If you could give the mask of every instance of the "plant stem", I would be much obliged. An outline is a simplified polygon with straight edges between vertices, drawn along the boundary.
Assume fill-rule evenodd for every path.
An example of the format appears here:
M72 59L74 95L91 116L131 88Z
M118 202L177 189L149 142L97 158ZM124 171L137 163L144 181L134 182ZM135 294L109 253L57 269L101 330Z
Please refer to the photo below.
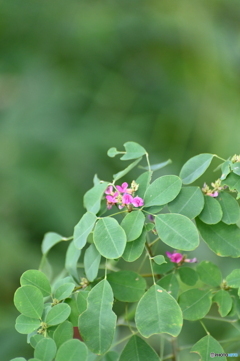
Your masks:
M210 334L203 322L200 320L200 322L202 326L207 334L207 335L211 335Z

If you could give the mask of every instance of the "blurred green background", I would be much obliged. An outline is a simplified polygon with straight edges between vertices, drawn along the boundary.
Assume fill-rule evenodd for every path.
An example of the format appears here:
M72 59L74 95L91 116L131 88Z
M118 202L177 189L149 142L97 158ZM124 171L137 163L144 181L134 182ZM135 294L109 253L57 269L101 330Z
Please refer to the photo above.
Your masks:
M73 228L83 213L82 195L91 187L94 174L107 180L123 166L119 160L107 158L106 152L112 145L123 151L123 143L130 140L138 142L149 151L152 163L172 158L173 162L165 171L177 174L185 160L201 152L215 153L225 158L240 151L239 95L240 91L240 4L238 0L214 0L210 1L108 0L101 1L63 0L38 1L34 0L1 0L0 5L0 178L1 213L0 266L1 287L0 310L0 360L7 361L13 357L20 356L31 357L31 349L25 345L26 337L17 333L14 328L15 319L18 314L13 305L13 293L18 286L20 276L26 269L37 268L40 260L40 245L44 232L53 231L71 237ZM238 259L225 263L226 270L239 264ZM202 257L215 258L205 246ZM192 332L186 323L186 335ZM192 335L185 343L191 343ZM195 360L192 354L189 360Z

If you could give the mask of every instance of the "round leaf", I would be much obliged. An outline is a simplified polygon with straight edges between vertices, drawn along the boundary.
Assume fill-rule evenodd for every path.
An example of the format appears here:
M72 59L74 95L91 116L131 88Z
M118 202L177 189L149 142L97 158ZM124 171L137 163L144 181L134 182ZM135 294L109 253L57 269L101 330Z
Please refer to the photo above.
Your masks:
M154 334L167 333L175 337L180 333L182 326L182 313L180 308L178 304L174 298L169 294L164 289L157 285L153 285L144 295L139 302L136 311L135 319L137 328L143 337L149 338L148 337Z
M54 298L55 298L60 301L65 299L71 295L73 290L75 286L73 283L66 283L64 284L59 286L56 290L54 294Z
M129 141L124 144L125 150L126 148L126 153L119 159L123 160L129 160L138 158L146 154L146 151L142 146L135 142Z
M220 270L216 265L209 261L202 261L201 263L197 265L197 272L198 274L200 279L205 283L214 287L216 287L220 285L222 281L222 275Z
M46 324L47 322L48 326L52 326L57 325L65 321L69 316L71 312L71 309L69 305L65 303L60 303L51 308L47 315L46 320Z
M124 302L137 302L141 298L145 291L146 287L146 283L145 279L138 274L134 272L130 271L121 271L108 274L107 278L113 290L114 296L117 300Z
M42 293L44 297L49 296L51 293L51 288L50 283L48 279L44 273L40 271L36 270L28 270L21 275L20 282L21 286L28 285L32 285L38 288Z
M191 286L195 285L198 280L198 276L197 272L193 269L189 267L183 267L179 268L179 275L182 282L190 286Z
M73 339L65 342L61 345L57 353L55 361L79 361L81 358L81 361L87 361L88 355L88 350L85 344L79 340L77 339Z
M233 288L239 288L240 286L240 269L236 269L234 270L226 277L227 285Z
M171 273L171 274L165 276L158 281L157 284L166 290L170 295L176 299L178 298L179 284L175 274Z
M116 151L118 150L114 147L113 147L111 148L107 151L107 154L108 156L113 158L114 157L118 154L122 152Z
M151 348L149 344L141 338L135 335L130 338L130 339L124 348L121 354L119 361L127 361L131 360L138 361L144 361L148 360L155 361L159 361L159 358L155 351Z
M144 198L145 205L146 207L163 205L168 203L172 201L179 193L181 189L182 183L180 178L174 175L167 175L161 177L157 179L152 183L150 185L147 189Z
M98 273L100 261L101 261L101 256L93 243L86 249L84 256L84 268L87 279L91 282L96 278Z
M232 224L237 223L240 217L240 208L238 203L234 197L230 194L225 192L221 192L218 198L217 198L221 206L223 214L222 221L227 224Z
M128 262L132 262L139 258L142 254L145 246L146 239L146 235L147 233L145 229L140 236L140 237L133 241L127 243L123 254L122 256L124 260Z
M199 219L205 223L210 224L215 224L221 221L223 214L222 209L218 201L212 197L210 196L205 196L204 198L205 200L204 207L202 211L199 215Z
M54 358L56 354L57 348L55 343L53 339L49 338L44 338L38 342L34 351L34 356L35 358L39 358L42 361L52 361Z
M162 263L167 263L164 256L162 255L158 255L152 258L155 263L159 265L164 264Z
M178 214L161 214L156 216L155 221L157 233L163 242L175 249L188 251L193 250L198 246L199 242L199 237L198 232L195 226L192 221L188 218L182 215Z
M141 235L144 224L145 218L144 214L140 211L139 210L137 211L133 211L129 213L126 215L121 223L121 226L124 230L126 234L127 238L127 242L133 241L139 237Z
M201 356L201 360L208 361L212 361L212 354L224 354L224 351L222 347L212 336L208 335L207 335L201 339L191 348L191 352L195 352ZM221 356L221 361L227 361L227 359L225 356Z
M106 258L111 259L119 258L123 253L125 248L126 242L126 235L123 229L114 218L107 217L105 218L101 218L97 223L95 228L93 237L95 245L97 249L102 256Z
M71 276L73 276L78 282L79 277L78 273L77 266L78 261L81 254L81 250L77 249L73 240L69 245L67 250L65 262L65 267Z
M73 338L73 326L71 322L67 321L61 323L56 329L53 334L53 338L58 348L65 342L68 340Z
M230 311L232 307L232 298L228 292L224 290L220 290L214 295L213 300L213 302L215 302L218 304L219 312L221 316L221 317L225 317Z
M37 334L33 335L30 339L30 343L33 348L35 348L37 344L44 336L41 334Z
M214 155L205 153L207 154L201 154L193 157L188 160L183 166L180 172L180 176L183 182L183 184L188 184L192 183L202 175L206 170L209 166L212 160Z
M95 214L90 212L86 212L74 228L74 232L73 237L76 248L81 249L84 247L87 241L88 236L92 230L97 219L96 215Z
M182 188L179 194L173 201L168 204L168 207L172 214L173 213L178 213L183 215L191 219L192 219L199 215L201 212L204 206L204 197L202 192L199 187L186 187Z
M183 318L187 320L195 321L196 320L201 319L209 312L211 305L211 291L205 291L197 289L191 289L181 294L179 298L179 306L181 307L183 314Z
M37 318L37 319L41 318L44 306L43 297L42 293L39 289L34 286L30 285L26 285L17 289L14 295L14 302L15 306L19 312L28 317L33 318Z
M38 319L34 318L30 318L23 315L19 315L16 320L16 322L15 327L18 332L22 334L28 334L32 332L40 327L41 321Z

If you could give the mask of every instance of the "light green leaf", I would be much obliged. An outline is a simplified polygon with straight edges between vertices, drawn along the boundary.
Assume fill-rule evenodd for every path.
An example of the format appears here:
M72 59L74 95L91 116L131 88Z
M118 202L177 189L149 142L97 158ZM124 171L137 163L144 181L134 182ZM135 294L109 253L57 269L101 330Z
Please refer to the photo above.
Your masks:
M205 153L206 154L201 154L193 157L188 160L183 166L180 172L180 178L182 179L183 183L184 184L188 184L192 183L197 179L206 171L210 164L214 156L213 154L209 154Z
M93 352L97 354L102 354L106 352L110 347L112 343L114 335L116 324L116 320L117 318L115 314L112 310L113 300L113 293L110 285L107 280L102 280L89 292L88 299L87 310L82 313L79 317L79 331L84 341L89 349Z
M66 283L59 286L54 293L54 298L55 298L60 301L65 299L71 295L73 290L75 286L73 283Z
M204 197L202 192L199 187L193 187L189 186L191 187L186 187L182 188L178 196L171 202L168 205L169 210L173 213L179 213L191 219L192 219L199 215L201 212L204 206Z
M31 337L30 338L30 343L33 348L35 348L37 344L44 336L41 334L36 334Z
M175 249L188 251L193 250L198 246L199 242L199 237L198 232L195 226L192 221L188 218L182 215L178 214L160 214L155 217L156 230L158 234L162 241L170 246Z
M141 338L135 335L130 338L130 339L124 348L121 354L119 361L128 361L132 360L137 361L148 361L146 360L153 361L159 361L159 358L155 351L151 348L149 344Z
M201 357L201 361L211 361L213 357L211 355L216 353L217 354L223 354L224 352L223 348L222 347L212 336L208 335L206 335L206 336L202 338L192 347L190 352L196 353L200 355ZM224 355L222 358L221 356L221 361L227 361L227 359Z
M168 165L172 163L172 161L173 160L169 159L168 160L163 162L151 165L150 168L151 171L155 171L163 168ZM144 166L139 166L139 168L148 170L149 168L148 166L142 167Z
M167 263L164 256L162 255L159 255L155 256L152 258L155 263L159 265L164 264L162 263Z
M230 311L232 307L232 299L229 293L229 292L226 291L221 289L215 294L213 298L213 302L216 302L218 306L219 312L221 316L221 317L225 317Z
M73 278L71 276L67 276L67 277L57 279L53 284L52 287L52 292L55 293L58 288L62 285L66 284L67 283L72 283L75 287L75 284Z
M133 241L126 244L126 247L122 256L124 260L128 262L132 262L139 258L142 254L145 246L147 232L146 232L145 228L140 236L140 237Z
M197 272L199 276L200 279L205 283L214 287L220 286L220 285L222 281L222 275L220 270L216 265L209 261L203 261L197 265Z
M51 293L51 288L50 283L48 279L44 273L38 270L28 270L21 275L20 282L21 286L26 285L32 285L38 288L42 293L44 297L49 296Z
M57 353L55 361L87 361L88 353L87 347L84 343L77 339L73 339L65 342L61 345Z
M61 241L64 240L64 237L56 233L52 232L49 232L45 234L44 237L42 244L42 253L45 254L55 245Z
M34 357L34 358L29 359L28 361L42 361L39 359Z
M39 289L34 286L30 285L26 285L17 289L14 295L14 302L15 306L19 312L28 317L37 319L41 318L44 306L43 297L42 293Z
M231 169L233 172L234 173L238 175L240 175L240 162L234 162L236 163L231 163Z
M240 179L239 175L232 173L230 173L225 180L222 181L222 185L227 185L231 191L235 191L238 192L237 199L239 199L240 197Z
M230 287L235 288L239 288L240 286L240 269L236 269L234 270L226 277L227 285Z
M88 298L89 291L86 291L82 290L78 292L77 299L77 305L79 314L82 314L87 308L87 296Z
M231 171L230 166L231 162L232 161L229 160L225 161L223 164L222 162L221 168L222 174L220 179L222 180L226 179L226 178L230 172Z
M81 250L77 249L73 240L69 245L67 250L65 262L65 267L66 269L72 277L73 276L78 282L79 278L79 277L77 269L77 265L79 258L81 254Z
M114 218L107 217L99 219L96 225L93 236L94 242L97 249L102 256L109 259L114 259L118 258L123 254L126 244L126 235L123 229Z
M157 285L153 285L144 295L139 302L136 311L135 319L137 328L143 337L149 338L148 337L154 334L166 333L171 335L175 337L180 333L182 326L182 313L180 308L178 304L174 298L169 294L164 289Z
M107 279L111 286L114 294L114 297L118 300L124 302L137 302L141 298L145 291L146 287L146 282L144 278L143 278L137 273L130 271L120 271L111 273L107 274Z
M73 297L65 300L65 303L70 306L71 312L68 318L68 320L72 323L74 327L77 327L78 325L78 318L79 314L77 304L75 295L73 295Z
M34 318L30 318L23 315L19 315L16 320L16 322L15 327L18 332L22 334L28 334L36 330L40 327L41 321L38 319Z
M51 308L47 315L46 320L46 324L47 322L48 326L52 326L57 325L65 321L69 316L71 312L71 309L69 305L65 303L60 303Z
M217 200L210 196L205 196L204 199L205 200L204 207L202 211L199 215L199 219L205 223L210 224L215 224L221 221L223 215L221 206Z
M133 241L138 238L141 234L143 229L145 218L144 214L139 210L135 211L133 211L127 214L123 219L121 223L121 226L125 232L127 237L127 242L129 242Z
M84 247L87 241L88 236L91 232L97 219L96 215L90 212L86 212L74 228L74 232L73 237L76 248L81 249Z
M91 282L97 277L98 273L99 265L101 260L101 256L94 244L91 244L86 250L84 256L84 268L87 279Z
M183 318L187 320L195 321L196 320L201 319L209 312L211 305L211 291L207 290L206 291L197 289L191 289L182 293L179 298L179 306L181 307L183 314Z
M73 326L71 322L67 321L66 321L62 323L58 325L58 326L54 332L53 334L53 338L58 348L65 342L68 340L73 338Z
M107 353L101 356L97 356L97 358L93 361L119 361L119 353L115 351L108 351ZM88 358L88 361L91 361L91 359L89 360Z
M112 158L116 156L118 154L122 154L123 152L116 151L118 150L114 147L112 147L107 151L107 155Z
M142 198L144 198L144 193L145 195L146 190L150 183L152 175L152 172L150 171L148 171L143 173L136 179L136 183L140 186L139 187L137 191L137 195Z
M16 358L9 360L12 361L26 361L26 359L22 357L16 357Z
M116 181L123 177L124 176L128 173L140 162L142 158L140 158L138 159L126 167L126 168L119 172L113 175L114 182L115 181Z
M207 244L211 250L219 256L226 257L240 257L240 229L235 225L226 225L225 223L221 222L215 225L207 225L196 218L197 226L203 239Z
M157 280L157 284L166 290L170 295L176 299L178 298L179 286L179 284L175 274L173 273L170 274L165 276L158 281Z
M237 223L240 217L240 208L238 203L234 197L230 194L222 191L217 199L219 202L221 206L223 213L222 221L227 224L233 224Z
M166 175L159 178L158 178L152 183L150 185L147 189L144 197L145 207L164 205L172 201L179 193L181 189L182 183L180 178L174 175Z
M135 142L130 141L125 143L124 144L124 145L126 152L120 159L123 160L128 160L135 159L141 157L147 153L145 149L142 146Z
M162 274L160 275L165 274L171 270L175 267L173 262L171 262L169 258L165 257L166 263L159 265L158 265L154 263L153 264L153 269L154 273L160 274Z
M49 338L44 338L38 342L34 351L34 356L35 358L39 358L42 361L52 361L54 358L56 354L57 348L55 343L53 339Z
M197 272L193 269L189 267L182 267L178 270L180 278L182 282L190 286L191 286L195 285L198 280L198 276Z
M103 197L104 192L107 188L108 184L108 182L103 182L101 183L96 185L85 193L83 200L84 202L84 207L88 210L86 211L91 212L95 214L100 210L102 195Z

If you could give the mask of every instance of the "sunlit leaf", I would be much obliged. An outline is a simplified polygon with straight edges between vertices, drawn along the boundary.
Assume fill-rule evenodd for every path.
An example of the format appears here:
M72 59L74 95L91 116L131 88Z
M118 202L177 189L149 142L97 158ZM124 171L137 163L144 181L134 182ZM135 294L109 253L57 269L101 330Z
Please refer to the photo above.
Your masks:
M134 335L130 339L124 348L121 354L119 361L128 361L132 360L137 361L145 361L149 360L154 361L159 361L159 357L149 344L144 340L138 336Z
M155 256L152 258L155 263L159 265L164 264L162 263L166 263L165 257L162 255L159 255Z
M126 234L127 238L127 242L129 242L133 241L138 238L141 234L143 229L145 218L144 214L139 210L135 211L133 211L127 214L123 219L121 223L121 226L124 230Z
M107 154L108 156L113 158L114 157L118 154L122 154L123 152L116 151L118 150L114 147L110 148L107 152Z
M30 285L25 285L17 289L14 295L14 302L15 306L18 310L20 312L24 315L31 318L37 318L37 319L41 318L44 306L42 293L39 289L34 286Z
M97 219L96 215L90 212L86 212L74 228L74 232L73 237L76 248L81 249L86 245L87 239L88 236L92 230Z
M201 319L209 312L211 305L211 291L207 290L206 291L197 289L191 289L182 293L179 298L179 306L181 307L183 314L183 318L187 320L195 321L196 320Z
M199 187L193 187L189 186L191 187L183 187L180 192L178 196L171 202L168 205L169 210L173 213L178 213L188 217L191 219L195 218L196 216L200 214L204 206L204 197L202 192Z
M200 361L211 361L215 354L223 354L224 352L223 348L222 347L219 343L219 342L215 340L212 336L208 335L206 335L206 336L202 338L191 348L191 352L198 353L201 357ZM223 356L221 358L222 361L227 361L227 357Z
M192 183L197 179L206 171L210 164L214 156L213 154L209 154L205 153L206 154L200 154L189 159L183 166L180 172L180 178L182 179L183 183L184 184L188 184Z

